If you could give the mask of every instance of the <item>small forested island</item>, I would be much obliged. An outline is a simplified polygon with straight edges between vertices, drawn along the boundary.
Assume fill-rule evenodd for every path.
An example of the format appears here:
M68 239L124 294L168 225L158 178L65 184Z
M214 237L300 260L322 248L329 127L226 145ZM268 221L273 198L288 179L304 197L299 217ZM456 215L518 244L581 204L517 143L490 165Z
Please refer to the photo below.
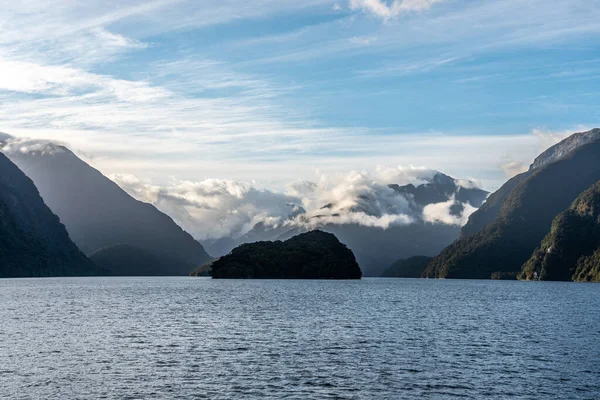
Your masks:
M199 276L208 270L213 279L361 279L362 273L353 253L348 247L340 242L335 235L317 230L301 234L283 242L279 241L271 242L266 241L244 244L234 249L231 253L195 270L192 275Z

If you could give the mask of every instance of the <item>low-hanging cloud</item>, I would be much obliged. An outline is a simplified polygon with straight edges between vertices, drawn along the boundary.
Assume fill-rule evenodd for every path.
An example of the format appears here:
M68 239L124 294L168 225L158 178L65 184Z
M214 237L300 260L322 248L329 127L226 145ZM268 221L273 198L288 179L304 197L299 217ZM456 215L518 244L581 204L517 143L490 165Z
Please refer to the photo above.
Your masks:
M425 206L423 210L423 220L430 223L439 223L449 225L462 226L466 224L470 215L474 213L477 209L468 203L457 203L453 196L445 202L436 203ZM463 210L458 213L453 213L453 207L460 206Z
M350 224L387 229L392 226L405 225L422 221L441 224L463 225L474 208L467 204L458 203L464 211L458 215L452 215L452 206L457 205L453 198L446 203L429 208L422 214L410 195L401 195L387 185L394 183L399 185L420 184L429 180L435 175L436 171L420 167L377 167L374 172L356 171L345 174L327 175L320 173L315 181L300 181L289 184L284 192L257 189L251 183L222 179L208 179L200 182L184 181L173 181L160 186L145 182L132 175L117 174L109 176L134 197L153 204L172 217L185 229L199 239L237 238L249 232L258 224L263 224L266 228L305 229L314 229L330 224L343 225ZM465 187L473 187L472 181L465 181Z
M57 143L44 140L36 140L21 138L16 138L6 134L0 134L0 150L7 155L16 154L29 154L36 153L42 155L51 155L61 153L67 150L63 145Z

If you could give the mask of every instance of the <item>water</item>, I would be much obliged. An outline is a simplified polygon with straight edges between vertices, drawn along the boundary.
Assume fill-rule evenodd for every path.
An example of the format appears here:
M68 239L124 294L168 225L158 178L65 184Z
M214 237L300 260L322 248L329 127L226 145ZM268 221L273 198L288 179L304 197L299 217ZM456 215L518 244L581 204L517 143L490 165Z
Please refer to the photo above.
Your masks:
M220 281L198 278L80 278L59 279L0 280L0 398L19 399L153 399L261 399L276 398L305 399L447 399L460 398L521 399L600 399L600 286L590 284L484 281L449 281L389 279L365 279L361 281Z

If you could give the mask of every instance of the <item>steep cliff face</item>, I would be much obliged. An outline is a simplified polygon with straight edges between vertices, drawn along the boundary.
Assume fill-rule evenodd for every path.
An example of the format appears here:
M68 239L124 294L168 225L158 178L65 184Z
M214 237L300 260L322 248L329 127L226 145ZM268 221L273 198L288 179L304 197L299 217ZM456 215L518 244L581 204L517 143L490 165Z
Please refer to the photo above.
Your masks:
M555 218L550 231L528 261L524 265L520 275L521 279L533 279L563 281L600 281L599 267L600 263L598 256L600 252L600 182L597 182L579 196L571 206Z
M50 143L44 143L38 146L32 146L25 152L14 149L7 153L11 160L35 182L45 202L60 218L65 225L71 237L81 250L87 254L116 245L127 245L144 250L158 260L160 268L145 268L143 263L135 275L188 275L190 271L211 259L200 244L184 231L168 216L149 204L135 200L112 181L80 159L65 147ZM114 274L132 274L131 270L121 272L115 269Z
M70 238L65 228L45 204L32 181L0 152L0 277L74 276L103 275L107 272L98 268L82 254Z
M574 134L548 149L538 156L531 165L529 171L525 172L514 177L508 181L497 191L490 195L486 202L473 214L470 217L468 223L461 229L460 238L465 239L481 231L498 217L502 208L502 204L514 189L533 174L536 170L550 164L561 160L567 157L577 149L600 139L600 129L597 128L589 131Z
M425 274L427 277L489 279L494 273L510 273L516 275L550 229L553 219L576 199L578 195L600 179L600 141L593 141L578 148L560 160L533 170L522 176L502 202L497 217L482 230L468 237L461 238L447 248L429 264Z

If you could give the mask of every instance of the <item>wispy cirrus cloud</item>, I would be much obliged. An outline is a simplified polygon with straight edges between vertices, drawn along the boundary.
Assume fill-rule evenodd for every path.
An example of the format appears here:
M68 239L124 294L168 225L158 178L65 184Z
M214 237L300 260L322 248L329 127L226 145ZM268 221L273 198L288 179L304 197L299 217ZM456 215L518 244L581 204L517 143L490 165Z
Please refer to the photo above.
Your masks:
M569 127L581 122L579 115L556 123L563 114L544 110L579 95L576 78L593 82L593 67L553 60L499 64L499 51L526 52L552 46L567 46L575 40L594 38L599 33L597 0L558 0L549 7L542 0L508 0L501 2L376 1L372 0L283 2L278 0L209 0L205 1L173 0L106 2L87 2L27 0L0 8L0 102L0 129L15 134L63 141L94 156L93 164L109 174L123 172L167 180L173 176L193 181L205 178L260 179L267 185L280 186L291 180L305 178L317 169L331 173L382 164L424 164L458 176L477 176L493 188L505 177L500 166L507 157L527 165L538 150L537 141L527 132L544 118L555 117L547 126ZM528 91L525 99L489 89L502 75L502 85L544 79ZM575 89L572 95L534 97L542 84L568 80ZM414 84L435 77L441 77L434 85ZM588 82L586 90L593 97L596 86ZM461 82L459 91L443 82ZM514 109L505 108L520 101Z

